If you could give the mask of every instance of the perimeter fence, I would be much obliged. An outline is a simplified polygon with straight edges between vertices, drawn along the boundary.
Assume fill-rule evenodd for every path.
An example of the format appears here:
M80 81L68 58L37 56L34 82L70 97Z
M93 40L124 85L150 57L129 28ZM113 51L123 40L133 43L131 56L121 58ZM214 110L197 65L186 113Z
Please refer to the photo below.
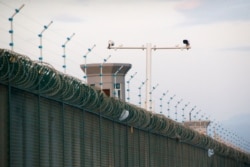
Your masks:
M49 64L33 61L27 57L8 50L0 49L0 162L0 166L8 166L12 167L21 166L47 166L89 166L120 167L124 166L133 167L141 166L146 167L237 167L246 167L250 166L250 155L235 149L186 127L179 123L173 121L160 114L154 114L136 106L107 96L102 92L82 83L82 81L73 77L57 71ZM213 154L208 154L209 150L213 150Z

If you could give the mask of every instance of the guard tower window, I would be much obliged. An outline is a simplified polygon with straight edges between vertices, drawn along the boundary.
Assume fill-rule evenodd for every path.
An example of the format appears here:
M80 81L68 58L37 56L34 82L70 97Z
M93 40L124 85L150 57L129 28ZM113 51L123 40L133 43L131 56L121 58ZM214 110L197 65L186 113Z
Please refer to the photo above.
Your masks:
M117 94L118 98L121 99L121 91L119 90L118 89Z
M115 85L114 83L114 89L120 89L120 83L116 83Z
M121 87L120 83L116 83L115 85L114 83L114 87L115 97L117 97L119 100L121 97Z
M110 89L103 89L103 91L106 95L110 97Z

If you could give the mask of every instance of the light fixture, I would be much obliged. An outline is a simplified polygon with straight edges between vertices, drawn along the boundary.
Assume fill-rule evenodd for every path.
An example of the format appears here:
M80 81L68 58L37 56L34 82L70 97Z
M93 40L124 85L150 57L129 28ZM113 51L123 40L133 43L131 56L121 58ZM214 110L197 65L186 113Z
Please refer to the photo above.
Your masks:
M119 118L120 121L122 121L126 119L129 115L129 111L124 109L121 114Z
M208 157L210 157L214 155L214 150L212 149L208 149Z

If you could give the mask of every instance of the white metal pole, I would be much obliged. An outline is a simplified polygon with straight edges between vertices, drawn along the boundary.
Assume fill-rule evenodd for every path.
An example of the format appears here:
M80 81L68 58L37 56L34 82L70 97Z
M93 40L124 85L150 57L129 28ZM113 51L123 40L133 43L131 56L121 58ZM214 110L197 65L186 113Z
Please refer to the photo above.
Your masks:
M170 103L174 98L176 95L174 95L171 97L170 98L168 102L167 101L168 107L167 112L168 110L168 118L170 118Z
M63 56L62 56L64 60L64 65L62 66L64 69L64 73L66 73L66 44L72 39L75 34L74 32L69 38L68 36L66 42L62 45L63 49Z
M113 84L114 88L114 92L113 93L114 97L115 97L119 98L117 92L116 93L117 89L117 77L116 79L117 75L124 66L122 65L114 74L114 86Z
M116 77L116 73L114 76L114 83L113 88L114 86L114 92L113 93L114 97L118 97L117 94L116 90L117 92L117 85L116 87L117 82Z
M191 116L192 112L196 109L196 106L195 106L190 110L189 115L189 120L191 123Z
M147 80L147 79L143 82L142 83L138 89L139 89L139 96L138 94L139 98L139 105L141 108L141 95L142 97L141 93L141 89L143 85L144 85Z
M14 49L14 41L13 32L14 34L13 25L13 19L16 14L20 12L20 11L24 6L24 4L22 5L21 6L19 9L15 9L15 13L9 18L9 20L11 24L11 30L10 28L9 32L11 35L11 42L9 44L11 47L12 52Z
M149 99L150 101L150 97L151 81L151 64L152 54L151 56L152 52L152 45L149 43L147 43L146 46L146 79L147 77L146 86L146 95L145 106L146 110L150 111L148 110L150 110L150 106L149 103L150 105Z
M49 26L54 22L52 21L47 25L48 26L44 25L44 29L42 30L40 34L38 34L38 36L40 39L40 45L38 47L40 50L40 54L39 61L42 62L43 60L43 55L42 48L43 50L42 40L43 34L45 31L46 30L50 27Z
M186 108L190 103L189 101L186 105L185 103L185 105L182 109L182 119L183 117L182 123L184 123L185 119L185 113L184 112Z
M178 120L177 115L178 114L177 109L178 105L184 100L182 99L180 100L179 100L175 106L175 121L177 121Z
M136 71L133 75L132 74L130 78L127 82L128 86L127 88L128 96L127 98L128 102L130 101L130 82L134 77L137 73Z
M64 46L63 50L64 54L62 55L64 55L63 59L64 57L63 61L64 65L63 64L64 72L65 74L66 72L66 55L65 54L66 50Z
M153 91L157 88L159 84L157 84L157 85L153 87L151 91L149 93L150 96L148 97L150 98L149 101L149 110L147 111L153 111L152 108L152 95Z
M162 115L162 109L163 105L162 101L165 96L166 96L169 91L166 91L166 93L163 93L162 97L160 99L160 112Z
M127 96L127 101L130 102L130 81L127 81L127 86L128 84L127 88L127 92L128 92L127 94L128 98Z
M106 59L105 58L103 62L100 66L100 72L101 82L100 84L101 88L101 92L103 89L103 64L106 63L111 56L110 54Z
M85 81L88 85L87 76L87 57L85 55L84 59L85 58L84 64L85 74L84 79L85 77Z
M104 63L103 62L100 66L100 70L102 70L100 71L101 83L100 81L101 90L102 92L103 86L103 79L102 77L103 73L103 69L102 71L103 66Z
M85 74L86 75L82 78L85 78L85 82L88 84L87 70L87 55L93 50L96 45L95 44L91 47L93 48L88 48L88 49L87 53L83 56L85 60L84 68Z

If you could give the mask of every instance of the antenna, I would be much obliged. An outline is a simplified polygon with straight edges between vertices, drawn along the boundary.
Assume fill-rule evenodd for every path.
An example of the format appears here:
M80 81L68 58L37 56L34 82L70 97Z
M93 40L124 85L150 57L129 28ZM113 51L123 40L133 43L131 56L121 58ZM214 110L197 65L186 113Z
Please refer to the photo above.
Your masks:
M43 57L42 50L43 49L42 40L43 34L46 29L48 29L48 27L54 22L52 21L47 25L48 26L44 25L44 29L42 30L40 34L38 34L38 36L40 39L40 45L38 47L40 50L40 54L39 61L42 62L43 61Z
M68 36L66 42L62 45L63 51L63 56L62 56L64 59L64 65L62 66L64 69L64 73L66 73L66 44L72 39L75 34L74 32L69 38Z
M183 44L186 46L178 47L180 46L172 47L155 47L157 46L152 47L151 43L147 43L146 46L136 47L123 47L122 45L117 47L113 46L116 44L113 41L109 40L108 43L108 49L115 49L113 50L122 49L139 49L146 50L146 77L148 80L146 82L146 109L149 110L150 110L149 104L147 103L150 103L149 97L150 98L151 80L151 68L152 50L167 49L181 49L179 50L188 49L186 50L191 49L189 41L185 39L184 41L183 39Z
M114 97L119 97L119 95L117 93L117 89L118 87L116 79L117 75L124 66L123 65L121 66L120 67L113 75L114 79L114 92L113 93Z
M162 108L163 106L162 101L163 99L169 91L167 89L166 93L163 93L162 97L160 99L160 109L161 107L160 112L162 115Z
M168 110L168 118L170 118L170 103L174 98L176 95L174 95L171 97L170 98L168 102L167 101L168 107L167 112Z
M131 78L127 81L128 87L127 89L128 95L127 99L129 103L130 99L130 86L129 88L130 82L134 77L137 73L136 71L134 74L129 77Z
M20 12L20 11L24 6L24 4L22 5L21 6L19 9L15 9L15 13L8 19L10 21L11 25L10 27L12 28L9 30L9 32L11 35L11 42L9 44L11 48L12 52L14 49L14 43L13 36L14 32L13 27L13 20L15 15Z
M184 100L182 99L180 100L179 100L175 106L175 121L177 121L177 108L179 104Z
M150 98L149 103L150 101L150 107L149 108L150 110L148 111L152 111L152 95L153 91L157 88L159 84L155 85L157 86L152 87L152 90L148 93L150 94Z
M87 56L94 48L95 47L96 47L95 43L92 47L93 48L88 48L88 51L83 55L85 56L83 56L85 61L84 68L85 76L83 78L85 79L86 83L88 83L87 78Z
M139 96L138 94L139 98L139 105L141 108L141 89L147 80L147 79L143 82L142 83L138 89L139 89Z
M103 59L103 62L100 66L100 77L101 81L100 79L101 92L103 89L103 64L106 63L111 56L110 54L106 59Z

